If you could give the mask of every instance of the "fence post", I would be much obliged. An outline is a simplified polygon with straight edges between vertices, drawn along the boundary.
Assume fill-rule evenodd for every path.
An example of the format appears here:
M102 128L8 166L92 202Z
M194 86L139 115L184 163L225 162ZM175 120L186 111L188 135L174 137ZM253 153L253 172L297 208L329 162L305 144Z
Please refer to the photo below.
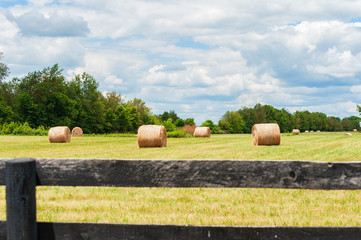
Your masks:
M7 240L37 240L36 204L36 198L35 194L36 190L36 168L35 159L25 158L8 160L6 163L6 192L7 226Z

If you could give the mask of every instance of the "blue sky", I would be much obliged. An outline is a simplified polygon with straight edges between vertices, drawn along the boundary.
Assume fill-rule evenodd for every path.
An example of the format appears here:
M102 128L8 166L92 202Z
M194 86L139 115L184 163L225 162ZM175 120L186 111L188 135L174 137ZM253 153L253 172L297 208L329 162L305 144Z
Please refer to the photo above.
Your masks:
M94 0L40 0L20 1L2 0L0 4L0 50L4 55L3 62L9 66L11 73L7 80L50 66L57 63L64 69L64 74L70 78L84 71L94 76L100 84L100 91L115 91L130 99L135 97L143 99L156 115L173 109L181 118L194 117L198 125L207 119L217 122L227 110L237 110L243 106L252 107L257 103L269 104L279 108L285 108L292 112L299 110L317 111L342 118L358 114L355 106L361 103L361 8L361 1L310 1L272 0L246 1L230 0L225 1L201 0L186 1Z

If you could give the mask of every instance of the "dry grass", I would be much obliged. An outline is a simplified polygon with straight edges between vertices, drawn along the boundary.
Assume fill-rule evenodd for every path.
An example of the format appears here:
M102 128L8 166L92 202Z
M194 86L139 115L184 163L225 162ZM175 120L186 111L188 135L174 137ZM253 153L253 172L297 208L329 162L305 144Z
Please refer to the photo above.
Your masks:
M353 191L331 191L268 189L216 189L196 188L192 189L176 188L104 188L82 187L37 187L38 221L60 221L136 223L197 224L287 226L361 226L361 190ZM151 148L141 149L137 148L136 136L130 137L87 137L72 139L71 144L50 144L45 137L18 137L0 136L0 157L67 157L145 159L284 159L331 161L360 161L361 135L345 136L341 133L315 133L296 136L282 135L281 146L253 147L251 135L213 135L209 138L168 139L168 148ZM5 219L5 188L0 186L0 219Z

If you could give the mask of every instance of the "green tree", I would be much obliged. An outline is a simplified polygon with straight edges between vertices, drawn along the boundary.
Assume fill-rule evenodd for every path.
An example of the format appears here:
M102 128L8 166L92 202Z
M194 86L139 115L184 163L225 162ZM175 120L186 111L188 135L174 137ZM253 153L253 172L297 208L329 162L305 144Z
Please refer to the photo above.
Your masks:
M187 118L185 121L185 125L190 125L191 126L195 125L194 118Z
M132 106L136 107L137 112L139 113L139 125L147 124L150 122L151 110L151 109L146 106L146 104L143 100L136 98L133 99L129 101L128 102L129 105Z
M131 125L131 122L130 117L127 110L125 106L121 105L118 105L116 110L115 113L116 117L114 127L117 133L118 132L126 132L130 131L132 123Z
M243 120L245 125L244 126L244 132L247 133L251 133L251 130L254 124L257 123L256 117L255 110L251 108L243 107L243 108L238 110L238 111L241 116Z
M4 80L7 75L8 77L9 70L6 64L2 63L1 60L3 58L3 54L4 53L0 52L0 81L1 83L3 79Z
M167 119L167 121L164 121L162 124L166 129L168 132L171 132L175 130L176 128L176 127L173 122L173 120L174 119L171 118Z
M110 132L114 132L119 131L119 127L116 122L117 120L117 116L116 112L119 105L122 104L122 100L121 95L115 92L107 92L105 98L103 98L104 109L105 113L105 122L104 131L108 133Z
M178 118L179 120L179 118L175 112L174 110L170 110L169 113L169 117L172 118L173 122L175 122Z
M77 89L80 92L78 96L73 96L78 102L78 113L76 116L76 124L82 128L85 133L100 133L104 132L105 120L105 107L104 103L105 101L102 93L98 91L98 82L90 74L84 73L80 75L76 75L74 79L72 80L73 84Z
M164 111L163 114L159 115L159 119L163 122L168 120L170 117L169 112L168 111Z
M282 110L276 110L276 122L279 124L281 133L282 132L290 132L295 128L294 117L293 115L289 113L286 109L283 108Z
M138 128L140 125L140 115L136 107L134 106L130 106L128 103L127 105L127 109L130 123L130 127L129 131L132 132L136 132Z
M177 126L175 127L181 127L185 126L185 121L183 119L179 118L173 123Z
M222 117L219 121L219 123L218 124L221 129L229 133L243 133L244 127L245 125L241 115L236 111L227 111Z
M222 132L216 124L213 124L215 123L211 120L208 120L204 121L201 125L201 127L209 127L211 131L212 134L216 134L224 132L223 131Z
M330 116L332 117L327 117L327 131L342 131L343 129L340 118L336 117L334 117Z
M3 100L0 99L0 124L7 123L8 123L12 121L13 113L12 108L10 106L6 106L3 104Z
M60 70L57 64L51 67L45 68L41 71L36 71L31 73L20 79L14 78L11 83L14 93L15 91L14 104L14 110L15 120L21 122L28 122L31 127L35 128L41 125L46 126L52 126L71 125L73 117L76 112L75 103L68 95L67 90L67 83L61 69Z
M347 118L342 119L341 123L344 131L352 131L354 129L360 129L360 124L361 118L356 116L352 116Z

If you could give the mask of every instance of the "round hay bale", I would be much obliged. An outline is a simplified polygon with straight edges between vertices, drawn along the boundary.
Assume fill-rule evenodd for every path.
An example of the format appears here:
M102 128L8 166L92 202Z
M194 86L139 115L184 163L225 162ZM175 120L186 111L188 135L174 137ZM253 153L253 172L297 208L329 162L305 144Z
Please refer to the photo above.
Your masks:
M140 148L145 147L166 147L167 139L166 130L164 126L158 125L144 125L140 127L139 127L137 136L139 149Z
M300 134L300 130L298 129L293 129L292 132L294 135L299 135Z
M319 133L322 131L318 130L316 131Z
M275 123L269 123L265 124L256 124L252 127L252 131L253 145L257 146L258 145L279 145L281 140L280 131L279 125Z
M72 129L72 137L82 137L83 135L83 131L80 127L76 127Z
M196 127L194 133L194 137L211 137L211 132L209 127Z
M305 133L309 133L309 130L305 130Z
M313 133L315 131L311 130L310 132Z
M353 129L353 132L357 132L357 129Z
M71 139L71 135L70 130L67 126L57 126L59 127L54 127L49 129L48 135L50 143L69 143Z

